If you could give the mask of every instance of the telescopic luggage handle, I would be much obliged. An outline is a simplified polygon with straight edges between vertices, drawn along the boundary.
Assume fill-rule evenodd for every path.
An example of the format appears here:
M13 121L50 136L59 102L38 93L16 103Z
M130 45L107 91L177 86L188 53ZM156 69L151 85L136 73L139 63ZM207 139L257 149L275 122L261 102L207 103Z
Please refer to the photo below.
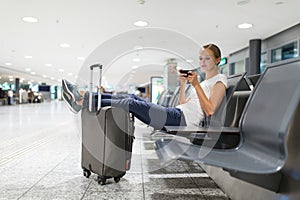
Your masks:
M89 97L89 110L90 112L94 111L92 109L93 96L92 94L93 88L93 69L95 68L99 68L99 81L97 89L98 97L97 112L100 109L101 105L101 90L102 74L102 65L100 64L93 64L95 65L91 65L90 68L91 73L90 76L90 80Z

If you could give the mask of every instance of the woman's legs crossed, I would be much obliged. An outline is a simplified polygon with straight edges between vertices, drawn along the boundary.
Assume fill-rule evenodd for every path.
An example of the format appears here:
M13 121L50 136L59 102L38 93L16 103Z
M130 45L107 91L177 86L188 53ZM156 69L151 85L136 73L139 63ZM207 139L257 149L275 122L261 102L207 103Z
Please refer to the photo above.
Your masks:
M101 107L110 106L121 108L126 111L133 113L135 117L136 117L143 122L157 129L161 129L165 126L169 125L170 126L174 126L185 125L184 117L180 109L174 108L168 108L151 103L148 102L143 99L138 97L135 95L122 95L123 99L118 95L108 95L104 94L100 97L105 97L101 99ZM83 104L83 107L88 107L88 93L86 93ZM97 101L98 95L93 93L93 102L95 102L94 107L97 107Z
M113 99L115 100L120 99L118 100L125 99L132 99L141 101L146 102L147 102L146 100L133 94L126 94L116 95L105 93L101 94L101 96L102 101L104 99L110 100ZM81 102L77 102L82 106L88 108L89 98L89 93L87 92L83 92L80 94L84 97L82 101ZM93 104L95 105L91 105L95 108L97 108L97 106L98 100L97 102L98 97L98 93L92 93L93 95ZM103 106L102 104L101 106Z
M121 99L130 98L141 101L146 101L146 100L136 95L132 94L120 94L114 95L106 93L102 93L104 94L101 94L101 98L104 99ZM95 95L95 98L99 97L98 96L97 94L93 94Z

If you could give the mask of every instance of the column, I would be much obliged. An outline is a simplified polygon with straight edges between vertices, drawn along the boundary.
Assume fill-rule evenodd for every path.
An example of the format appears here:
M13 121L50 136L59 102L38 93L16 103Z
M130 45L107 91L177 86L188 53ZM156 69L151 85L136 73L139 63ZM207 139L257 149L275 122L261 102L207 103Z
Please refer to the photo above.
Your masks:
M177 87L178 83L177 70L177 63L176 59L172 58L167 60L167 64L165 65L164 74L164 83L165 89L169 91L174 92L176 87Z
M260 73L260 69L261 53L261 39L254 39L249 41L249 65L246 69L246 70L249 76L250 75L258 74Z

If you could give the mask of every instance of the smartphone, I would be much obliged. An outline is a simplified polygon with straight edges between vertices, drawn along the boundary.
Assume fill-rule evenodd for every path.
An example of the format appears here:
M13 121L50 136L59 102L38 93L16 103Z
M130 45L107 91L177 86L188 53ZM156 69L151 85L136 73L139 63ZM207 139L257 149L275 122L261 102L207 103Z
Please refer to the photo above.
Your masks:
M191 69L187 70L181 69L179 71L182 75L183 73L186 78L188 76L191 75L193 74L189 73L189 71L195 71Z

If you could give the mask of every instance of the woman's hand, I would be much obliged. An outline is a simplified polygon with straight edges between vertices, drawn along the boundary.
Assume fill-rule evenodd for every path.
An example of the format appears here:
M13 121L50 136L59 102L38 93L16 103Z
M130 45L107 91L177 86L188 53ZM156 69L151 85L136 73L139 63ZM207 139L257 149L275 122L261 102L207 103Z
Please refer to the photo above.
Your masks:
M181 72L178 76L178 79L180 83L180 86L182 86L186 85L187 79L184 75L185 74L181 74Z
M186 79L185 74L180 73L180 70L179 72L178 79L180 82L180 90L179 94L178 105L183 104L187 102L187 99L185 97L185 93L187 78Z
M189 74L186 78L187 82L188 80L190 84L191 83L193 86L194 87L199 85L197 74L198 73L192 72L194 71L189 71Z

